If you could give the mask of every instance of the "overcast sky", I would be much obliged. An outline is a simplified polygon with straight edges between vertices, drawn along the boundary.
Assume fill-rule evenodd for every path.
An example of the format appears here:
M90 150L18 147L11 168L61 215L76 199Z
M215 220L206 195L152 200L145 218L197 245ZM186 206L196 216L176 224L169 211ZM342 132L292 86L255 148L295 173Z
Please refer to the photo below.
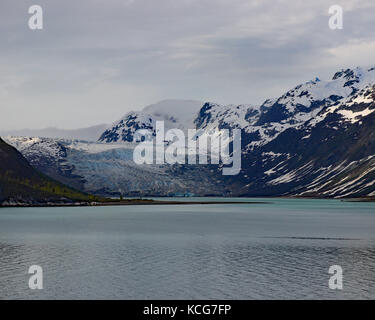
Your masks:
M0 0L0 130L56 126L62 128L76 128L115 121L128 111L140 109L146 105L168 98L193 99L223 103L236 103L261 104L265 99L278 96L291 87L317 77L330 78L337 69L359 65L375 65L375 0L369 0L290 0L78 0ZM331 4L340 4L344 9L344 29L332 31L328 26L328 9ZM44 30L33 31L28 28L28 8L34 4L41 5L44 11Z

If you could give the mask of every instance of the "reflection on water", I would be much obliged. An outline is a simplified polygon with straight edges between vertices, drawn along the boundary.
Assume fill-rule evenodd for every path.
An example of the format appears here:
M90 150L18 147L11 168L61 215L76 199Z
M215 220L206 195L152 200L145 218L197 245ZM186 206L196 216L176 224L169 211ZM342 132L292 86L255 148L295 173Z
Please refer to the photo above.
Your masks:
M7 299L248 299L317 299L321 298L338 299L346 298L363 299L375 298L375 206L361 205L351 212L344 203L336 202L324 211L307 206L303 210L299 201L298 210L291 204L287 206L276 203L264 205L163 206L107 207L103 208L7 209L0 210L0 299ZM44 272L44 291L31 291L28 287L27 269L34 264L42 265ZM344 291L335 291L328 289L328 267L335 264L341 265L344 270ZM327 206L323 200L321 207Z

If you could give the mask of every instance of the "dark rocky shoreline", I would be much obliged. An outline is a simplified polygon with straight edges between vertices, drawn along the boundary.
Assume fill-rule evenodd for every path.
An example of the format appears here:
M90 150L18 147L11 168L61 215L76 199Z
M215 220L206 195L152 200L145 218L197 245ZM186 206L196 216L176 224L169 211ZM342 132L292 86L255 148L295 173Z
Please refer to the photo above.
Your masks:
M257 201L253 201L249 202L243 201L180 201L158 200L136 199L129 200L110 201L98 202L82 202L50 203L10 203L0 204L0 208L37 207L86 207L109 206L117 206L140 205L201 205L224 204L265 204L271 202Z

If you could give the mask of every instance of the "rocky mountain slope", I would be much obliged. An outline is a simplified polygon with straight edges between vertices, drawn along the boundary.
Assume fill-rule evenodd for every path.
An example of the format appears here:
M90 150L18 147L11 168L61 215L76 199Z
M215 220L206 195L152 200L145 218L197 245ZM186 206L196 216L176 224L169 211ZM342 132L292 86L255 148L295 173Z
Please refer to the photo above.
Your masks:
M89 201L94 199L94 198L72 189L64 185L49 178L43 174L35 170L19 152L14 148L7 144L0 138L0 205L32 204L61 203L68 203L78 201Z
M265 145L245 154L244 159L245 164L242 177L244 185L241 189L244 194L294 195L328 197L352 197L375 196L375 99L375 85L369 85L346 98L336 102L322 109L316 116L300 126L288 129L283 132L275 139Z

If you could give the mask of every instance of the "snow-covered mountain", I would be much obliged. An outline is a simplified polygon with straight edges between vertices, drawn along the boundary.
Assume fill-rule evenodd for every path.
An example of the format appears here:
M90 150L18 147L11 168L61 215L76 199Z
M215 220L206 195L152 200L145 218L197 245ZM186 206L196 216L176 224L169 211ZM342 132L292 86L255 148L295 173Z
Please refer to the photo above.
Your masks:
M261 106L249 105L222 105L210 102L168 100L146 107L140 112L131 112L103 133L98 143L87 143L53 139L29 140L25 138L8 138L7 142L15 146L37 168L63 182L78 187L82 190L102 194L118 194L120 189L124 195L134 193L164 195L175 192L189 192L199 195L215 194L220 195L226 194L242 196L268 196L291 195L327 197L375 197L375 68L355 68L337 71L330 80L316 79L297 86L276 99L267 99ZM222 129L242 128L242 170L238 176L222 177L220 166L158 165L137 166L132 162L133 136L137 129L150 129L155 135L155 124L156 120L164 120L166 129L173 128L186 129L195 128L202 132L218 132Z
M358 68L342 70L334 74L333 79L324 81L317 78L295 87L276 99L267 99L261 106L249 105L222 105L212 102L202 103L198 101L190 101L168 100L146 107L140 112L130 112L101 135L99 141L108 142L133 141L135 131L139 129L148 129L155 133L155 120L164 120L166 129L171 128L187 129L187 128L213 131L217 130L238 128L242 129L246 135L246 144L245 149L249 150L257 146L264 145L274 139L282 132L290 128L296 128L313 119L325 108L352 96L369 85L375 83L375 68Z
M332 80L324 85L322 90L329 93L331 97L315 109L314 116L309 117L301 123L293 123L287 128L280 132L271 140L264 144L259 144L244 155L245 166L242 175L243 183L242 190L243 194L260 195L291 195L331 197L375 196L375 136L374 132L375 124L375 72L374 68L365 69L357 68L353 70L347 70L336 73ZM292 119L294 109L287 106L291 102L290 98L281 108L283 115L289 110Z

